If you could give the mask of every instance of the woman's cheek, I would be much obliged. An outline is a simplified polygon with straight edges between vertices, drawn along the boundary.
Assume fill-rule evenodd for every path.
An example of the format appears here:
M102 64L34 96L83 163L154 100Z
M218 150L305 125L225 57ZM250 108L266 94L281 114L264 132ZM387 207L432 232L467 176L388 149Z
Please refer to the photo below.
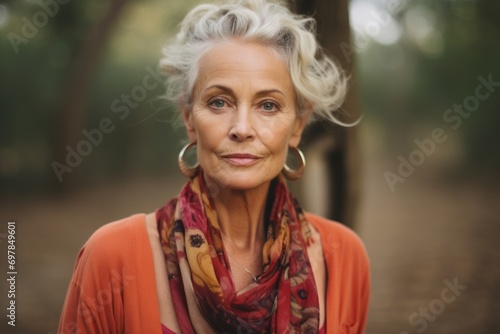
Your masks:
M288 148L288 143L290 135L289 127L281 121L275 121L273 122L269 122L267 125L262 127L260 131L260 136L261 140L269 149L271 151L276 154Z

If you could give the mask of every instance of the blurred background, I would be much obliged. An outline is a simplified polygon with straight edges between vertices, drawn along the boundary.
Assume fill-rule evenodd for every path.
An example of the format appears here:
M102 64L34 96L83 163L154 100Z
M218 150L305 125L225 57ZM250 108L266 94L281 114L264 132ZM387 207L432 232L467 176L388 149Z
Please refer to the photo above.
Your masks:
M299 12L317 15L320 40L352 76L350 97L341 112L350 121L363 114L362 124L350 130L321 126L321 137L306 133L304 148L308 162L306 180L296 190L306 209L337 219L356 229L365 243L372 263L372 293L367 333L500 333L500 210L500 130L500 2L493 0L318 0L297 2L294 6ZM184 130L175 124L175 109L161 99L164 89L157 67L162 47L190 8L201 1L121 0L97 1L41 0L0 1L0 221L1 268L6 273L7 221L16 221L17 312L16 327L8 326L5 314L0 325L1 333L56 333L58 320L78 250L96 229L106 223L139 212L151 212L177 194L185 180L177 170L176 157L185 140ZM6 280L1 280L0 306L5 311L8 303ZM339 28L330 32L333 23Z

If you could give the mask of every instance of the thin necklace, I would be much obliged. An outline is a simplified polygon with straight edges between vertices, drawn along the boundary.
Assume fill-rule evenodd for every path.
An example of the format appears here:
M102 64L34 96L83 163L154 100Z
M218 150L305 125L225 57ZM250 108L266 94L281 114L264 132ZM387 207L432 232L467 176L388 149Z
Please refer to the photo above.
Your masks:
M248 269L245 267L238 261L228 252L226 252L235 262L238 266L240 266L243 270L249 274L254 282L257 282L257 275L256 275ZM250 263L252 264L260 257L258 257L253 261Z

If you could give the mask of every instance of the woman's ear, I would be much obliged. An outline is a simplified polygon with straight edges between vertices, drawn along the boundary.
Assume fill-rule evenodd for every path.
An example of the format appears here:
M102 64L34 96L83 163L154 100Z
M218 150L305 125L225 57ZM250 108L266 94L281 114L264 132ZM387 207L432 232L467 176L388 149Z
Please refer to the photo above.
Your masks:
M192 109L187 107L185 104L180 102L179 104L179 108L182 114L183 120L190 142L196 142L197 138L195 127L194 128L192 113Z

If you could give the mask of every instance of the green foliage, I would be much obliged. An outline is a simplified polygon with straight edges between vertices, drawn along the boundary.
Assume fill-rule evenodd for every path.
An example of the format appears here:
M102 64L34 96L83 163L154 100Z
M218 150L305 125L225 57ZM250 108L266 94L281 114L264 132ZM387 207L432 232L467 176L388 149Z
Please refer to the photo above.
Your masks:
M111 2L91 1L71 1L51 7L52 14L44 10L38 2L24 1L15 1L2 2L0 19L4 13L8 19L0 24L0 94L0 190L17 189L46 189L59 183L50 164L54 159L54 146L72 143L59 143L57 134L60 130L60 116L58 110L77 57L87 37L104 16ZM145 68L156 69L162 44L173 32L180 20L195 1L171 1L148 0L144 1L130 1L113 28L97 71L94 76L81 130L91 130L97 128L104 117L112 120L115 130L105 136L100 144L66 177L73 180L84 179L100 174L109 175L116 171L128 172L132 171L145 172L175 167L176 153L181 146L183 131L173 129L167 121L175 115L173 108L160 99L164 88L159 83L155 89L147 91L148 96L136 106L124 121L111 111L111 103L123 94L129 94L134 87L141 86L146 73ZM26 27L26 21L35 26L36 33ZM80 133L78 139L85 140L84 136Z
M459 128L453 131L443 119L443 114L455 104L462 104L468 96L474 95L479 76L487 77L491 74L495 82L500 82L500 66L498 61L500 54L499 34L500 30L499 18L500 3L492 1L423 1L413 0L396 19L403 31L401 39L394 45L383 45L375 43L358 55L359 82L365 114L384 128L384 144L394 154L402 154L411 150L415 138L424 137L431 128L442 127L452 136L458 138L459 142L462 166L475 169L494 169L500 167L500 155L492 153L492 145L500 141L500 132L496 130L496 125L500 123L500 114L496 112L500 103L500 89L498 89L464 120ZM417 23L425 25L422 29L430 29L428 37L422 37L420 41L412 35L412 31L418 31ZM408 20L411 15L417 16L418 20Z

